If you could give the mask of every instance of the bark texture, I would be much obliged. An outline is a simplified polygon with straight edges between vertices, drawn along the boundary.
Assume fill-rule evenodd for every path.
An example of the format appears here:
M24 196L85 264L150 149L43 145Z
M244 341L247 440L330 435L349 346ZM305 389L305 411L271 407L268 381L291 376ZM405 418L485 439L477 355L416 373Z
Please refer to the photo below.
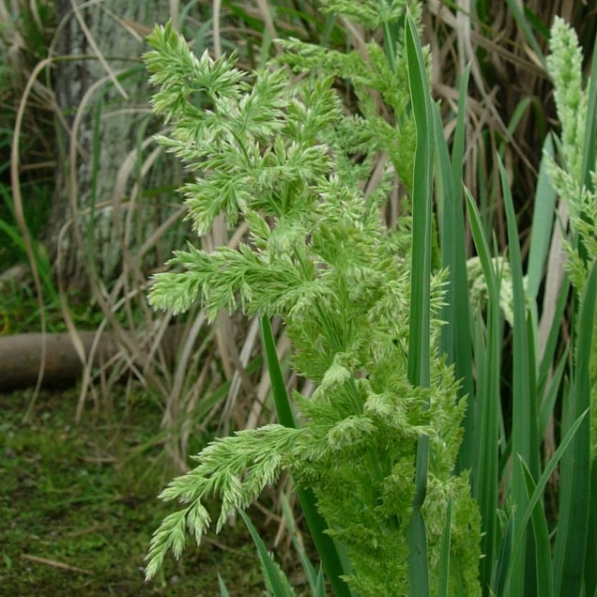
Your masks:
M123 2L111 0L94 3L66 0L56 0L58 27L55 64L53 72L53 83L56 101L61 113L58 123L56 189L46 240L52 255L60 256L61 272L70 287L86 288L90 265L101 279L113 278L120 268L127 248L138 247L167 216L164 212L164 193L155 192L156 187L173 182L172 172L159 159L150 167L144 168L147 158L157 146L149 140L158 122L151 117L148 101L151 91L141 56L147 49L144 38L156 22L165 22L169 16L169 3L163 0Z

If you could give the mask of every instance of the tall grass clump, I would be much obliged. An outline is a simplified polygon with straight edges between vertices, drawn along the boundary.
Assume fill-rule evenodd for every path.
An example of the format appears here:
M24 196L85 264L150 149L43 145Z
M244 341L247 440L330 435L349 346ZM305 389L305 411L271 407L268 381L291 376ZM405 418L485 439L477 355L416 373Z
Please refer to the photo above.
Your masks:
M591 560L597 546L597 314L596 306L597 298L597 137L596 133L597 89L597 42L592 57L592 69L588 87L584 88L582 77L583 56L575 31L561 19L556 19L552 28L551 55L548 61L548 69L555 86L555 99L561 126L558 147L559 163L549 160L549 170L553 186L567 207L569 218L569 235L564 245L567 257L566 268L574 293L575 300L572 331L574 335L570 387L564 401L562 419L563 432L589 411L590 415L584 418L570 450L562 464L559 521L554 557L555 590L563 594L579 593L594 594L597 590L597 574Z
M292 368L317 385L309 400L295 392L289 411L278 401L279 423L241 432L211 444L198 457L198 467L170 484L161 497L182 502L185 508L167 517L153 538L146 574L152 577L169 547L180 556L187 528L199 541L211 522L203 501L210 494L222 499L217 531L230 515L249 506L285 469L293 475L313 534L334 539L329 550L319 553L335 593L364 595L441 593L442 586L454 595L478 593L479 518L465 473L453 475L460 439L465 402L458 397L454 372L439 351L444 272L432 258L431 176L433 131L424 54L419 45L416 24L406 18L407 4L399 2L380 13L375 5L329 2L327 7L371 28L385 30L385 50L373 40L349 55L289 40L279 61L307 75L296 80L280 65L245 74L234 66L234 56L214 60L206 53L197 59L170 25L156 28L148 40L154 49L145 57L154 82L160 86L153 108L173 125L170 133L159 140L184 160L196 178L183 187L191 221L198 235L206 234L219 214L224 213L230 227L244 220L249 232L236 251L222 247L209 252L193 247L177 252L170 265L184 271L158 274L149 299L154 306L181 312L200 300L212 321L222 308L261 318L266 340L269 318L281 317L293 347ZM409 193L396 229L385 227L379 216L397 176ZM332 85L336 76L349 80L359 101L359 115L346 115ZM374 181L370 181L379 152L388 158ZM409 3L418 21L419 6Z
M591 559L597 547L596 419L597 196L596 149L597 57L586 90L582 78L582 53L572 28L556 18L545 64L554 85L561 132L544 140L528 254L523 250L508 166L496 151L499 188L490 188L504 200L505 253L490 235L494 224L483 206L494 203L495 195L478 201L462 184L469 68L461 73L451 145L446 140L439 110L429 93L430 55L419 43L421 8L416 2L352 2L329 0L324 10L341 16L360 42L354 51L342 52L292 39L276 41L281 53L263 68L247 73L237 68L235 56L194 55L170 24L153 30L146 61L155 85L154 109L171 127L159 142L182 159L194 178L182 188L190 220L199 238L207 234L222 215L231 229L242 224L247 232L236 248L200 249L191 244L169 261L173 271L156 275L150 296L152 306L181 313L199 302L212 322L223 309L259 320L279 422L216 440L197 456L198 467L172 482L160 497L180 502L183 508L167 517L152 538L146 575L152 578L169 549L180 557L188 530L198 542L212 523L204 502L211 495L222 500L216 531L236 512L243 512L284 470L290 473L329 582L335 595L595 595L597 579ZM292 369L315 386L312 396L287 395L271 332L270 321L281 321L292 346ZM259 550L270 595L293 595L292 589L243 513ZM324 594L318 577L307 564L312 594ZM546 498L557 469L559 488L556 504ZM353 111L343 106L337 88L349 89ZM549 429L558 429L553 451L544 450ZM475 255L468 255L466 237L471 232ZM564 260L565 277L556 272Z
M594 337L597 273L594 265L595 197L589 198L595 164L595 72L585 92L581 75L582 53L573 30L559 18L552 27L547 67L556 89L555 97L562 128L560 137L547 137L537 183L533 226L527 260L523 261L518 220L511 191L508 170L497 157L506 217L507 255L496 255L483 225L483 221L472 195L467 196L470 224L479 263L467 263L471 288L480 280L485 302L471 311L472 362L468 352L457 353L458 371L467 371L464 363L475 364L474 393L470 399L459 463L471 469L472 492L481 510L483 535L480 574L484 595L593 595L596 588L591 558L595 544L594 455L591 451L590 397L594 391ZM549 432L555 421L559 434L553 451L544 448L552 441ZM556 506L549 497L548 484L559 482ZM554 214L557 194L569 209L558 206L559 219ZM557 271L563 264L569 276L561 277ZM566 259L559 249L564 233ZM571 338L563 336L570 322ZM481 277L473 275L480 265ZM511 342L511 351L503 349Z
M46 48L50 41L52 30L46 25L53 20L53 11L49 3L40 0L36 2L0 2L0 273L13 268L13 273L22 268L31 259L35 260L45 287L52 299L57 298L50 271L51 264L44 246L35 239L43 233L51 207L53 154L54 148L49 140L53 127L51 118L53 109L51 95L43 85L38 85L30 90L32 101L27 107L20 104L28 84L31 73L42 59ZM16 169L21 175L25 199L22 206L16 204L11 183L15 175L14 145L21 146L23 155Z

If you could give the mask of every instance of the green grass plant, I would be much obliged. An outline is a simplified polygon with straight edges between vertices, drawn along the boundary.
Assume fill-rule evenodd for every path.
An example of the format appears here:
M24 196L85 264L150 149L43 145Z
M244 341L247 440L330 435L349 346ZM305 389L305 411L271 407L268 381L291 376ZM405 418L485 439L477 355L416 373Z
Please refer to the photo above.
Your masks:
M309 528L312 537L319 553L330 583L334 589L336 595L350 594L341 578L345 572L340 556L333 540L328 533L327 524L318 509L315 496L311 488L299 488L297 492L300 504ZM263 349L266 356L268 371L271 379L272 393L278 419L283 426L294 429L298 426L288 394L278 360L275 343L268 318L264 317L261 320L261 329Z
M416 146L413 171L412 208L412 250L411 271L418 274L411 275L410 294L408 365L408 378L413 387L428 388L431 383L431 306L432 196L434 148L434 120L427 80L427 73L415 23L407 16L406 47L410 93L416 129ZM425 434L417 439L415 486L412 517L409 528L409 593L412 597L429 595L429 565L427 547L427 534L422 508L426 496L429 460L429 436ZM396 64L392 53L389 65Z
M200 501L213 492L223 499L218 528L228 514L244 509L283 468L290 471L334 593L360 595L589 595L596 590L587 550L596 540L591 488L595 455L591 427L594 390L596 269L594 174L596 77L583 92L578 43L561 19L553 25L549 57L545 59L522 11L511 5L517 22L554 79L563 136L545 141L526 270L517 215L502 147L495 157L499 178L490 187L504 199L507 255L499 254L488 210L481 214L471 193L465 189L468 220L478 258L467 261L461 172L465 148L464 119L469 70L460 79L458 112L451 150L442 133L442 121L429 93L427 58L418 40L418 5L381 9L374 3L357 6L340 1L327 3L327 9L384 34L384 52L373 40L365 44L368 58L295 41L278 42L285 51L276 61L307 75L301 83L289 80L281 68L255 71L250 85L231 59L195 58L170 26L153 31L147 62L159 89L153 108L173 123L173 133L159 140L187 162L197 179L183 189L195 230L204 235L222 210L233 227L241 217L248 223L248 238L235 253L222 248L210 253L190 247L170 262L184 271L157 275L150 299L154 306L182 312L200 299L212 320L223 307L261 318L264 344L280 424L219 440L198 456L199 466L163 491L164 500L180 499L185 509L168 517L153 538L146 575L152 577L169 547L179 556L186 527L200 540L210 522ZM554 215L557 195L569 202L571 233L567 265L574 294L572 347L558 350L558 332L570 284L564 281L558 300L546 295L556 315L539 307L543 275L559 224ZM283 382L269 325L271 316L282 316L294 349L292 367L317 384L309 401L295 393L291 404ZM379 225L378 211L397 177L408 194L396 231ZM342 116L326 76L350 79L358 102L358 116ZM255 534L270 595L292 595L292 589ZM562 437L551 458L542 459L543 437L562 403ZM385 153L391 166L366 196L355 184L368 179L376 150ZM557 522L547 516L545 490L557 466L561 475ZM196 109L186 99L199 88L214 105L207 113ZM316 537L326 524L335 542L326 550ZM325 523L318 531L309 521L315 505ZM512 134L528 106L521 102L511 121ZM380 104L393 111L390 121L379 117ZM504 355L505 334L511 335L512 353ZM511 371L507 399L504 395L504 372ZM309 506L299 493L310 490ZM398 451L391 438L402 437ZM330 554L341 566L330 566Z
M200 296L212 321L223 307L234 311L239 297L242 309L250 316L282 316L295 349L293 367L319 385L309 402L296 395L303 426L296 429L285 405L279 412L280 424L221 439L200 455L198 468L172 483L161 496L168 500L181 499L186 506L166 519L152 541L147 574L152 577L169 547L181 554L185 527L199 540L210 523L201 501L213 491L223 499L217 529L227 516L249 504L284 468L291 472L299 487L311 489L341 558L348 557L342 578L359 595L399 594L409 590L427 595L427 583L437 588L441 568L446 577L446 561L452 560L448 590L476 593L477 546L466 538L464 527L475 530L479 522L465 475L453 476L464 404L458 397L452 371L437 354L443 270L432 270L431 182L433 114L426 85L427 71L414 20L404 20L401 43L396 43L395 67L406 85L412 79L411 97L392 79L386 57L374 42L367 46L374 70L360 62L359 54L343 55L296 42L284 43L288 53L278 59L308 73L322 64L325 76L291 86L284 69L257 71L250 86L229 59L195 58L170 25L155 30L149 40L155 50L146 57L155 82L161 84L153 107L175 125L171 135L160 140L196 171L205 172L184 188L195 230L206 233L221 210L232 227L242 215L249 227L249 242L234 252L222 247L210 253L190 247L172 260L186 271L158 275L150 298L153 305L183 311ZM413 200L397 232L381 226L378 213L395 172L404 176ZM350 76L364 116L360 118L342 116L330 74ZM356 184L367 177L374 152L387 149L393 168L366 197ZM396 128L377 116L366 87L378 91L396 113ZM351 5L331 6L357 19L395 19L400 11L376 18L374 11L362 15ZM187 101L198 85L214 107L204 113ZM349 159L354 147L364 154L363 164ZM425 108L413 117L407 107L422 102ZM396 138L405 140L405 148L395 145ZM445 530L449 502L450 530Z
M96 326L116 331L124 357L108 376L87 366L79 396L79 416L89 394L107 410L123 370L155 390L164 430L147 439L147 445L163 445L179 469L187 469L186 450L197 448L195 435L220 416L220 431L249 428L213 442L199 454L196 468L171 483L161 496L182 504L155 533L145 574L156 575L169 547L179 557L188 531L201 541L214 515L211 498L219 498L218 531L239 511L257 548L268 594L287 596L297 592L244 512L263 490L287 472L322 564L319 571L300 544L289 505L280 501L311 595L489 595L597 595L597 575L590 559L597 550L597 286L596 195L597 43L585 58L574 30L554 13L566 9L584 43L592 44L592 6L560 3L474 2L468 12L450 2L328 0L322 3L274 1L172 4L172 25L153 31L146 60L158 89L153 106L164 127L145 112L111 189L101 163L103 126L115 106L109 94L145 76L139 62L118 73L107 53L83 58L102 62L109 73L87 90L74 115L68 182L73 204L88 191L89 205L77 207L69 226L77 228L91 291L82 315L66 289L64 252L53 262L35 239L44 223L33 220L29 202L39 196L17 163L31 164L43 124L31 112L49 63L45 30L30 9L5 21L0 32L1 151L6 152L18 113L17 161L12 164L19 200L1 182L0 230L2 267L28 258L40 275L45 304L33 305L33 299L3 298L2 315L15 332L46 315L51 330ZM7 36L21 32L30 40L32 78L8 65ZM189 249L176 252L170 272L157 275L148 302L168 313L153 313L146 300L147 276L192 229L195 234ZM177 315L184 325L173 371L166 365L158 340ZM79 174L78 135L86 119L92 120L89 188ZM123 255L111 264L96 252L93 239L103 226ZM171 204L172 191L182 184L189 226L178 225L182 208ZM153 231L140 226L141 214L151 208L164 222ZM225 595L235 593L224 570L211 586ZM6 82L16 74L27 94L16 98ZM434 55L418 41L423 21ZM173 169L172 181L154 180L160 171ZM44 19L52 15L48 3L37 2ZM108 204L116 217L98 220ZM156 130L162 146L153 149L150 138ZM557 114L549 107L552 80ZM556 115L561 129L548 133ZM12 166L2 157L1 176Z
M442 137L433 133L440 121L430 102L425 61L414 22L407 17L401 44L397 44L396 28L389 25L399 15L329 3L332 9L385 31L387 63L394 76L407 72L410 99L374 76L385 69L374 43L367 46L374 74L368 77L354 54L346 56L293 42L282 44L289 54L280 60L298 70L352 77L361 113L377 138L357 137L366 160L376 148L386 151L409 195L409 205L393 242L368 253L357 232L363 227L371 239L393 238L389 230L375 229L365 208L367 198L348 190L368 169L346 158L349 134L322 84L291 85L280 70L258 72L251 92L231 62L194 59L170 27L154 31L148 63L162 89L155 98L155 109L174 121L174 135L163 143L204 173L184 189L196 229L203 234L221 209L233 226L242 213L249 225L249 243L238 252L180 251L172 262L187 271L158 276L151 296L154 306L184 310L200 297L213 319L221 308L242 308L248 315L284 317L295 349L294 368L320 385L309 402L295 395L305 427L298 428L281 382L270 336L265 334L270 371L281 394L276 400L278 416L285 429L273 426L219 441L199 456L200 467L173 483L162 495L190 505L167 518L153 539L147 575L152 576L169 546L179 555L185 526L199 538L209 523L199 500L214 491L223 497L221 517L246 506L282 467L290 470L300 486L312 488L319 509L350 566L342 576L355 594L449 594L548 595L593 594L596 582L587 559L587 548L596 542L591 490L594 455L590 410L594 403L596 267L594 176L596 77L584 94L577 41L564 22L556 20L547 65L554 80L563 133L557 144L560 166L548 141L537 192L548 200L537 211L525 278L517 218L506 169L496 156L505 207L508 257L497 256L473 197L467 192L469 219L485 287L485 305L476 311L456 310L453 298L469 286L463 247L449 238L464 232L458 171L462 160L462 120L458 123L451 157ZM552 365L559 319L552 320L548 337L539 344L539 290L553 228L554 190L569 203L572 237L567 245L568 269L575 293L573 349ZM375 358L364 356L358 325L387 300L378 286L359 286L381 274L385 291L399 282L388 273L401 265L389 259L388 247L405 251L409 284L395 287L395 307L405 300L409 327L395 330L387 318L379 331L390 335L405 354L390 354L395 372L402 366L412 392L417 394L413 434L391 423L391 411L401 412L400 402L383 403L385 345L369 321L367 345ZM459 523L475 530L477 518L466 489L452 472L460 442L460 409L451 368L442 373L438 341L471 392L459 468L470 473L472 495L478 504L483 532L467 536L469 547L481 546L479 586L468 573L478 565L458 552ZM441 259L450 272L444 330L437 318L443 269L433 269L432 184L434 163L438 173ZM395 149L362 85L364 80L394 111L398 136L409 134L414 142ZM562 441L545 466L541 459L542 438L559 394L562 398ZM557 464L562 474L557 525L547 519L542 493ZM512 330L510 413L503 413L502 347L506 322ZM410 490L392 496L394 504L407 500L409 511L387 509L386 485L408 461ZM371 459L387 424L412 442L409 460L384 439L384 450ZM272 594L285 595L291 591L256 538ZM195 84L204 88L216 106L208 115L191 109L185 100ZM378 492L372 504L358 484L362 483L353 447L360 445L369 483ZM452 451L438 477L438 440ZM333 489L339 484L356 492L358 509ZM348 522L358 512L375 538ZM343 452L353 459L351 471L339 476ZM369 546L383 564L383 570L361 555ZM390 540L396 528L403 535L409 521L406 545ZM313 122L326 123L330 132L318 140ZM315 163L310 156L320 143L329 148ZM212 140L208 153L195 144L197 138ZM187 80L172 75L174 64L187 71ZM371 194L380 202L387 189L383 184ZM465 332L460 351L455 347L456 330ZM337 170L345 187L329 186ZM383 556L386 541L397 569ZM499 500L498 482L504 485L507 501ZM443 428L433 427L433 416L443 417ZM462 105L468 77L464 74L460 96ZM424 392L439 381L445 379L431 395ZM242 179L253 191L233 186ZM336 455L332 462L325 457L331 446ZM299 215L306 204L316 213ZM344 256L350 238L350 265ZM367 518L377 508L383 518ZM561 384L567 367L570 384ZM313 189L323 202L313 204ZM293 436L293 450L283 442ZM343 196L342 212L334 205ZM262 453L253 443L259 436Z

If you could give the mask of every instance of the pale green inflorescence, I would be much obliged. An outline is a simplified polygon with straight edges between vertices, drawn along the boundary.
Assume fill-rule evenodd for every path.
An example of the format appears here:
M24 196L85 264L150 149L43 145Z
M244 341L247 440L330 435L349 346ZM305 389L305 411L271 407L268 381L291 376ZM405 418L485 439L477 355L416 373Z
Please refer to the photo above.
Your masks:
M585 135L587 127L587 93L583 85L582 68L583 56L576 32L563 19L556 17L551 31L550 46L551 53L547 60L548 72L554 84L557 113L561 124L561 164L557 165L552 159L550 166L550 177L555 190L566 203L570 216L570 225L573 241L565 244L568 259L566 265L569 276L579 296L582 294L588 274L597 257L597 163L587 164L589 180L584 179L583 165L585 157ZM593 338L590 365L591 389L591 459L597 457L597 322L594 322ZM588 323L579 321L579 326Z
M370 43L368 64L356 52L346 55L292 41L283 43L286 52L279 61L311 75L296 83L286 68L272 68L247 75L234 67L234 58L195 57L170 25L156 28L149 39L153 50L145 57L154 82L161 87L154 99L154 110L172 123L172 133L160 140L198 175L183 188L192 223L199 236L207 232L218 214L224 213L230 226L246 221L249 239L236 250L220 247L210 253L189 246L169 263L184 271L157 275L150 297L153 306L181 312L200 300L212 321L221 309L241 310L247 315L282 316L293 347L293 369L318 385L309 401L296 394L302 427L294 430L275 424L215 441L198 455L198 467L171 483L161 498L183 502L184 508L168 517L153 537L146 574L152 577L170 547L179 556L187 529L199 540L211 522L201 500L212 493L222 499L217 531L230 514L247 506L286 469L299 485L311 487L336 540L345 545L353 570L348 583L362 597L408 594L408 528L412 510L417 439L424 433L430 436L429 482L423 513L427 524L432 594L436 594L440 546L449 501L453 503L450 596L478 595L480 519L465 476L452 475L460 440L464 402L458 399L454 373L437 351L440 321L433 319L431 386L414 388L407 378L407 360L410 276L408 215L400 232L391 232L379 217L395 172L409 187L414 153L414 126L408 107L408 83L400 39L395 47L396 71L392 72L381 47ZM361 116L346 116L332 82L337 75L351 80L360 103ZM378 186L366 196L362 190L370 175L375 153L386 152L391 165ZM441 307L444 272L438 271L432 280L432 308L436 319ZM394 112L395 126L379 116L369 94L374 89ZM388 15L404 17L408 2L393 2ZM379 4L370 0L359 7L372 19ZM329 3L328 10L352 10L356 3ZM199 96L202 109L192 103Z

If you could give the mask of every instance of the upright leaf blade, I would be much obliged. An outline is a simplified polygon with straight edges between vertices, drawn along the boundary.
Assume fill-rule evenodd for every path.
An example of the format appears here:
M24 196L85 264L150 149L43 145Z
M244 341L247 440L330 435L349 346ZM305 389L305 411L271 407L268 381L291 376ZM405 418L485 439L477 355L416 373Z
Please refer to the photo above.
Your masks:
M485 330L486 336L486 349L482 343L482 339L475 343L482 348L476 348L476 364L479 374L477 385L478 420L480 428L477 463L472 475L473 495L478 502L482 518L483 535L481 541L481 546L484 557L481 562L481 584L485 593L496 575L494 557L496 551L498 472L499 457L498 442L498 434L500 415L500 368L501 358L500 291L498 277L492 262L489 245L484 232L482 220L473 198L467 190L466 195L472 234L482 268L488 291L487 320L486 330L481 329L475 330L475 336L481 336ZM509 555L509 546L504 544L500 558L503 563ZM477 327L481 327L480 321Z
M536 564L535 568L536 574L536 594L545 597L553 597L554 593L554 587L550 540L548 527L542 501L538 499L532 509L532 524L536 547ZM527 498L530 498L534 491L536 486L531 472L524 461L520 458L520 464L526 484L527 492Z
M276 346L268 317L262 317L260 321L260 327L262 339L268 371L270 377L272 390L277 417L281 425L291 428L297 428L297 424L285 385L284 379L278 359L277 355Z
M534 356L534 346L531 346L527 324L527 313L518 230L515 212L506 171L498 156L498 162L506 211L510 266L512 279L512 298L514 318L513 327L513 353L512 358L513 380L512 401L513 405L512 426L512 451L515 458L521 458L528 464L532 477L537 480L539 472L538 407L535 389L536 367ZM512 562L516 569L511 578L513 594L524 594L535 581L535 559L531 551L526 552L524 545L519 557ZM513 514L514 532L518 533L518 520L527 503L527 487L521 467L515 466L512 475L511 495L515 509ZM529 541L533 541L533 537L529 535ZM534 547L529 545L530 551Z
M275 563L270 553L268 552L262 539L247 515L243 510L238 510L248 529L257 548L259 557L266 577L273 591L274 597L294 597L294 593L290 588L288 580Z
M462 165L463 161L465 124L464 117L470 67L466 67L461 79L456 128L454 134L451 158L445 137L438 106L434 104L434 134L438 172L436 183L442 266L447 269L449 278L444 291L444 306L442 310L442 319L445 323L441 329L441 350L454 366L455 376L460 382L459 397L467 397L467 408L463 422L464 435L457 462L457 471L470 470L475 466L478 428L474 425L475 415L470 302L466 264L465 227L463 203Z
M580 594L583 580L586 552L591 495L590 454L590 422L587 417L579 428L575 437L570 451L562 461L561 474L559 520L554 556L554 565L556 593L562 596ZM570 394L568 419L575 420L585 411L590 408L591 382L589 370L597 299L597 260L592 267L581 298L578 314L578 327L576 349L576 361L573 370L573 381Z
M302 547L297 536L295 522L291 508L286 495L282 492L280 499L286 525L291 538L292 544L300 559L312 593L314 596L317 592L318 580L319 576L309 558Z
M507 3L513 16L535 54L540 61L542 65L545 65L546 59L527 19L524 13L524 9L520 7L516 0L506 0Z
M317 509L316 497L310 488L296 490L297 494L311 534L316 546L329 581L337 597L351 597L351 590L341 577L347 573L334 541L327 532L327 523ZM262 338L267 365L270 376L274 401L279 422L286 427L296 428L297 424L285 385L277 355L275 343L269 321L266 317L262 317L260 321Z
M540 167L535 196L535 205L533 213L533 221L531 229L531 241L529 253L527 272L528 278L528 294L536 300L544 271L545 262L548 252L555 214L556 194L550 182L547 168L548 156L553 158L554 150L551 136L547 136L543 146L543 157Z
M220 591L220 597L230 597L228 590L223 580L219 574L218 575L218 584Z
M587 410L576 419L562 440L558 448L546 466L538 482L534 487L528 500L528 504L526 510L520 518L518 525L518 531L516 536L509 543L514 546L514 551L513 558L517 557L518 548L522 545L522 537L525 531L525 528L543 494L548 481L560 461L568 449L579 428L586 418L589 411ZM500 576L504 579L498 588L508 585L509 580L512 573L512 568L507 561L501 568ZM502 590L496 590L496 594L502 594Z
M408 372L410 382L415 386L427 387L430 382L430 298L432 179L433 157L433 114L424 59L416 27L411 18L407 16L406 37L407 66L411 99L417 134L412 193L413 223ZM409 529L410 596L427 596L429 592L429 580L426 531L421 509L426 492L429 446L429 437L423 436L418 440L413 513Z

